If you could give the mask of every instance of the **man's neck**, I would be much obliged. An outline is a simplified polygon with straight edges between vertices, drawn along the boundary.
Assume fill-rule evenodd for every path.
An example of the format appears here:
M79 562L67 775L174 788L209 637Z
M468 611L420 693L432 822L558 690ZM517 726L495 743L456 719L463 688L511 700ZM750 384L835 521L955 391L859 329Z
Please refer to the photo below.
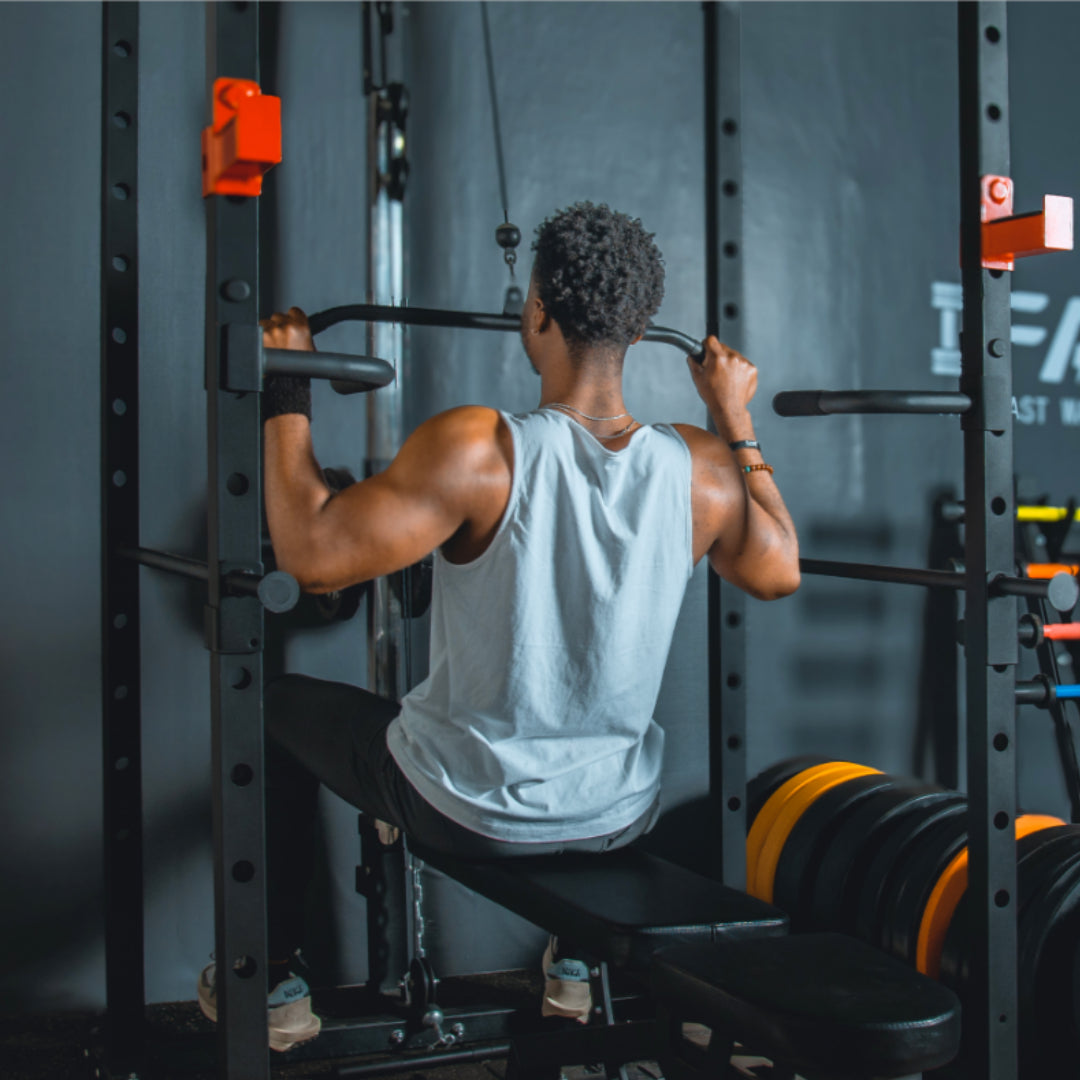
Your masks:
M579 413L594 417L613 417L620 416L627 412L623 398L621 365L591 364L586 362L579 365L561 365L558 370L545 372L541 386L540 407L557 403L569 406Z

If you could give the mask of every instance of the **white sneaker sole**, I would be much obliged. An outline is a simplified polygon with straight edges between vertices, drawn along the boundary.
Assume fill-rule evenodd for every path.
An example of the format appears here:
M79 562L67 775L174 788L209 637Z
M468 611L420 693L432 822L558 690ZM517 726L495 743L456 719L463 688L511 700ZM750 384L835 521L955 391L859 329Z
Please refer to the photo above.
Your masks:
M304 1022L293 1028L271 1026L268 1017L268 1040L270 1049L279 1052L285 1052L300 1044L308 1042L317 1037L321 1031L321 1018L307 1011ZM213 1023L217 1023L218 1013L214 1002L203 996L203 988L200 983L198 1001L202 1014ZM285 1010L293 1007L284 1005Z
M542 1017L556 1017L572 1019L582 1024L588 1024L592 1010L592 997L590 983L547 978L547 972L552 962L550 938L542 960L542 973L545 977L545 987L541 1010Z

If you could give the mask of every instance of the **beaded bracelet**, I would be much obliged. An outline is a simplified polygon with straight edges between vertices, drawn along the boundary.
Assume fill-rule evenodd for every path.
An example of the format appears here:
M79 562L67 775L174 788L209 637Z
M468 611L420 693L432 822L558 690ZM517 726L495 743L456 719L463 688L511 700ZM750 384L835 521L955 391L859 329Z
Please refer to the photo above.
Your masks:
M764 463L756 463L758 464L753 464L742 466L742 471L747 474L757 471L766 471L771 475L775 472L771 465Z

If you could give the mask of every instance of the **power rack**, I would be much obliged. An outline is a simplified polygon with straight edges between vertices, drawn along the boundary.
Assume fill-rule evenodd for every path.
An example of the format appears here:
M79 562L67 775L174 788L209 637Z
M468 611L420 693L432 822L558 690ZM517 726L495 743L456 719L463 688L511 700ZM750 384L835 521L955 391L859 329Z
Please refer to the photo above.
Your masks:
M296 371L332 380L341 393L375 389L394 378L390 366L373 358L319 353L317 366L260 346L259 205L253 191L207 193L207 337L209 548L206 562L140 548L138 531L137 138L138 9L136 4L104 4L102 258L103 490L103 660L107 926L107 1068L129 1074L145 1056L143 977L138 602L138 564L207 581L206 638L211 657L216 941L219 975L218 1063L222 1078L269 1076L265 1021L266 932L262 766L263 611L292 608L298 591L287 575L263 573L259 389L265 371ZM1014 578L1009 282L999 267L987 267L986 180L1009 180L1007 46L1003 1L958 4L964 312L963 371L958 394L929 396L907 392L798 392L777 400L781 415L823 415L829 412L949 412L962 415L967 541L963 574L804 560L804 572L961 589L966 599L968 761L973 925L972 961L979 997L969 1000L966 1017L971 1077L1016 1080L1016 867L1011 825L1015 817L1016 595L1064 596L1062 584ZM705 3L707 328L738 347L742 314L739 5ZM745 885L745 769L744 612L741 594L709 578L710 799L722 824L712 862L714 874L733 887ZM208 98L217 110L223 90L216 76L257 88L259 79L259 4L208 4ZM312 316L315 331L346 319L513 331L518 321L502 316L356 305ZM696 341L676 331L652 327L647 337L693 351ZM359 1025L346 1053L370 1051L375 1024ZM1023 254L1050 249L1031 241Z
M964 568L963 573L803 560L803 572L962 590L965 598L966 698L966 750L969 798L970 991L964 1014L967 1076L996 1080L1015 1080L1018 1072L1016 857L1013 826L1016 816L1016 704L1035 702L1031 689L1016 685L1019 635L1016 597L1045 599L1066 612L1076 603L1076 581L1067 575L1040 581L1015 577L1010 282L1006 274L1016 257L1072 248L1069 200L1046 197L1042 214L1012 216L1008 123L1009 98L1006 5L998 0L960 1L958 14L961 246L963 294L962 370L958 394L895 391L789 392L776 396L774 409L783 416L819 416L831 413L959 413L964 437Z

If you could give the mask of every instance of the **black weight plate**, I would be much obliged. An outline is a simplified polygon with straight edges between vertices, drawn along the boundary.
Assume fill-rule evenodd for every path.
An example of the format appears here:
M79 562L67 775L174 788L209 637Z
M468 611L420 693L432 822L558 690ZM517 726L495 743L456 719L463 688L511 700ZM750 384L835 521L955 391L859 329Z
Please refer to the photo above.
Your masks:
M1076 1062L1080 1057L1080 1031L1078 1027L1075 988L1076 961L1080 947L1080 911L1074 906L1065 919L1059 920L1059 928L1048 942L1036 978L1045 1003L1037 1018L1037 1044L1046 1066L1041 1068L1039 1076L1053 1076L1052 1063L1064 1061Z
M823 764L833 759L819 754L806 754L783 760L767 768L747 782L747 829L751 827L757 815L772 794L788 780L804 770L819 764Z
M1027 900L1039 881L1044 879L1039 865L1042 858L1048 858L1050 866L1061 863L1063 855L1071 854L1079 826L1054 826L1026 836L1017 843L1018 912L1022 913ZM968 955L969 941L969 901L966 892L958 904L946 934L940 963L939 978L963 998L969 973Z
M1062 861L1055 876L1046 879L1044 888L1032 895L1018 928L1018 997L1020 1009L1020 1041L1022 1062L1039 1058L1038 1039L1039 1012L1053 1004L1051 988L1042 986L1038 978L1041 959L1049 955L1048 944L1056 934L1066 932L1069 917L1080 905L1080 851Z
M1073 825L1053 827L1040 831L1022 839L1018 844L1017 883L1018 892L1017 909L1020 918L1033 896L1038 894L1055 875L1063 862L1080 849L1080 827Z
M861 804L836 830L822 856L809 902L810 917L816 927L850 933L854 924L853 908L866 870L881 844L908 814L943 801L958 801L961 796L932 785L910 783L876 794Z
M1037 994L1035 1024L1031 1046L1037 1048L1030 1056L1036 1058L1040 1076L1054 1075L1053 1064L1065 1061L1075 1062L1080 1056L1080 1032L1077 1028L1074 989L1074 971L1080 934L1080 882L1077 882L1068 900L1059 911L1037 963L1034 980Z
M812 890L822 854L836 828L850 812L870 795L893 786L896 780L885 774L879 773L854 777L823 793L806 808L789 834L780 855L774 880L773 903L789 914L793 933L814 928L808 917L807 899Z
M968 830L967 814L956 819L949 819L927 834L926 838L914 846L895 872L896 890L892 901L888 906L882 931L884 948L913 966L917 965L917 945L919 931L926 905L937 882L954 857L966 847Z
M943 821L964 817L967 812L967 800L961 796L958 800L939 802L908 814L880 845L866 871L854 907L854 936L875 944L879 943L882 909L895 890L896 884L893 872L898 862L933 829Z

